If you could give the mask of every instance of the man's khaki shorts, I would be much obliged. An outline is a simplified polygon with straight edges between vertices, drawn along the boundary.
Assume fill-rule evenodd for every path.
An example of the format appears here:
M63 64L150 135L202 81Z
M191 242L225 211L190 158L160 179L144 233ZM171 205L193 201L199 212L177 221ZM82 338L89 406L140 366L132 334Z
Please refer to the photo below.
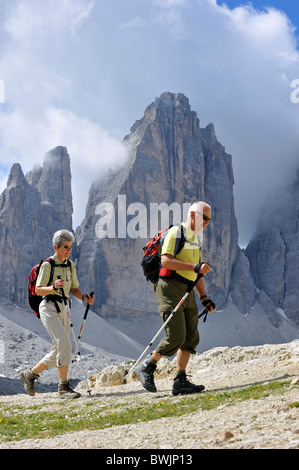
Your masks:
M194 291L193 289L181 306L174 314L172 318L165 327L166 337L161 340L155 351L161 355L170 356L175 354L178 349L187 350L192 354L196 354L196 348L199 343L198 320L198 309ZM159 278L156 287L156 292L159 308L159 312L164 323L187 291L187 285L175 279Z

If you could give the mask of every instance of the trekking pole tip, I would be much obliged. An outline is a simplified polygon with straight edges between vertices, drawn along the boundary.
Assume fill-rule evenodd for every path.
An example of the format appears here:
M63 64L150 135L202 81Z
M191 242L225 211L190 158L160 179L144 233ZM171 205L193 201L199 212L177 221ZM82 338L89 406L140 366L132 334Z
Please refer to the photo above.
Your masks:
M126 369L124 373L124 378L121 384L122 385L127 383L126 375L127 376L128 375L128 371Z

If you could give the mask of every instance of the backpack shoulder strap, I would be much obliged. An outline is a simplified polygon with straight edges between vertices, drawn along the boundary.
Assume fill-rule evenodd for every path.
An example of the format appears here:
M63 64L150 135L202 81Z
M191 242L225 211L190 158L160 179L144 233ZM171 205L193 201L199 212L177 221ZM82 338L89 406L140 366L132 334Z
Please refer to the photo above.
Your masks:
M44 258L43 262L49 262L51 266L50 277L49 275L48 287L52 282L54 273L55 263L54 259L51 257L49 257L45 259Z
M182 224L179 224L175 225L171 225L166 229L161 238L161 242L159 248L159 256L161 255L162 245L166 236L171 228L174 227L180 227L181 231L180 238L178 238L176 242L174 256L179 253L182 249L184 245L186 238L185 233L185 229L183 225Z
M186 239L186 231L184 226L182 225L184 224L180 224L181 228L181 236L177 252L178 253L183 249Z
M178 226L180 226L180 232L181 230L180 238L178 238L175 249L175 255L176 255L183 249L186 239L185 230L185 226L184 228L183 224L179 224Z
M165 238L167 235L169 231L173 226L172 224L165 229L160 231L159 234L159 238L158 255L160 259L161 257L162 245L163 245Z
M72 273L73 267L72 262L68 259L66 264L56 264L53 258L51 257L48 258L43 261L48 261L51 265L51 271L48 285L50 285L53 279L54 272L54 268L57 267L69 268L71 273Z

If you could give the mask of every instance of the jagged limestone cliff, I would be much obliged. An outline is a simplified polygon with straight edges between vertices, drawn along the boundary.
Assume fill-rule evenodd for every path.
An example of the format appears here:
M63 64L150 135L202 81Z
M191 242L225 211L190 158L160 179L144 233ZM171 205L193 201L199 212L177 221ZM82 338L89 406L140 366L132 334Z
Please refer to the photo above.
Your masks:
M213 270L206 279L208 291L220 307L225 304L229 293L232 269L239 255L237 224L234 211L233 188L234 181L231 157L217 140L213 124L201 129L196 113L192 111L188 100L184 95L165 92L148 107L141 120L136 121L125 140L128 152L128 159L125 166L102 180L94 182L90 190L85 219L76 233L78 246L78 270L83 286L86 279L86 288L92 287L96 294L96 310L103 315L118 315L137 316L156 311L156 304L153 286L146 283L140 265L143 247L149 237L168 223L166 215L171 214L170 222L179 222L185 218L187 208L194 200L203 200L211 204L213 219L203 237L203 259L212 265ZM164 206L163 216L157 211ZM174 209L173 215L169 208Z
M268 296L268 304L282 309L286 316L299 327L299 290L298 277L299 255L299 169L294 174L293 181L290 181L288 187L280 188L273 199L264 209L261 219L258 224L256 233L246 249L246 254L250 261L250 269L256 286Z
M143 335L147 340L156 332L157 320L160 324L153 285L146 282L140 264L144 244L161 227L184 220L189 206L194 200L203 199L211 205L213 218L203 237L203 259L212 265L213 270L205 280L208 293L217 304L217 312L205 325L205 335L200 347L205 349L205 344L226 344L227 338L235 344L254 344L264 341L289 341L298 336L298 331L283 315L296 322L298 317L298 294L296 268L298 261L298 176L288 194L288 203L279 200L279 219L276 206L271 217L263 216L263 223L259 224L259 233L245 252L238 247L238 230L234 212L232 159L218 141L212 123L202 129L195 112L191 110L188 99L182 94L164 93L146 109L143 117L133 125L130 133L125 139L128 155L127 162L123 167L91 185L85 218L76 232L77 247L73 250L72 257L77 263L80 285L86 292L92 288L95 292L94 311L109 318L110 323L122 324L125 333L138 339ZM27 293L28 277L32 265L52 253L52 234L60 228L72 229L72 203L70 159L65 147L58 147L47 153L42 167L36 167L25 176L19 164L13 165L5 191L0 195L0 292L2 303L8 301L28 308Z
M45 155L43 167L37 167L25 177L19 164L14 164L10 172L6 188L0 196L0 292L2 299L7 299L19 305L28 306L27 297L28 281L31 267L45 257L53 254L52 237L54 232L62 228L72 229L72 201L70 163L69 155L64 147L58 147Z

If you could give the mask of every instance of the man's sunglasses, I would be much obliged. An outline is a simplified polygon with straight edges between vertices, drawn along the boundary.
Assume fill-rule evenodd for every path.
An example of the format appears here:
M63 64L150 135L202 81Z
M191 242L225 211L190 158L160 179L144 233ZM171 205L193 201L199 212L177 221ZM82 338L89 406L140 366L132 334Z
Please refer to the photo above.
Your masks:
M195 213L202 216L203 220L207 221L205 222L209 222L211 221L211 217L210 219L209 217L205 215L195 211Z

